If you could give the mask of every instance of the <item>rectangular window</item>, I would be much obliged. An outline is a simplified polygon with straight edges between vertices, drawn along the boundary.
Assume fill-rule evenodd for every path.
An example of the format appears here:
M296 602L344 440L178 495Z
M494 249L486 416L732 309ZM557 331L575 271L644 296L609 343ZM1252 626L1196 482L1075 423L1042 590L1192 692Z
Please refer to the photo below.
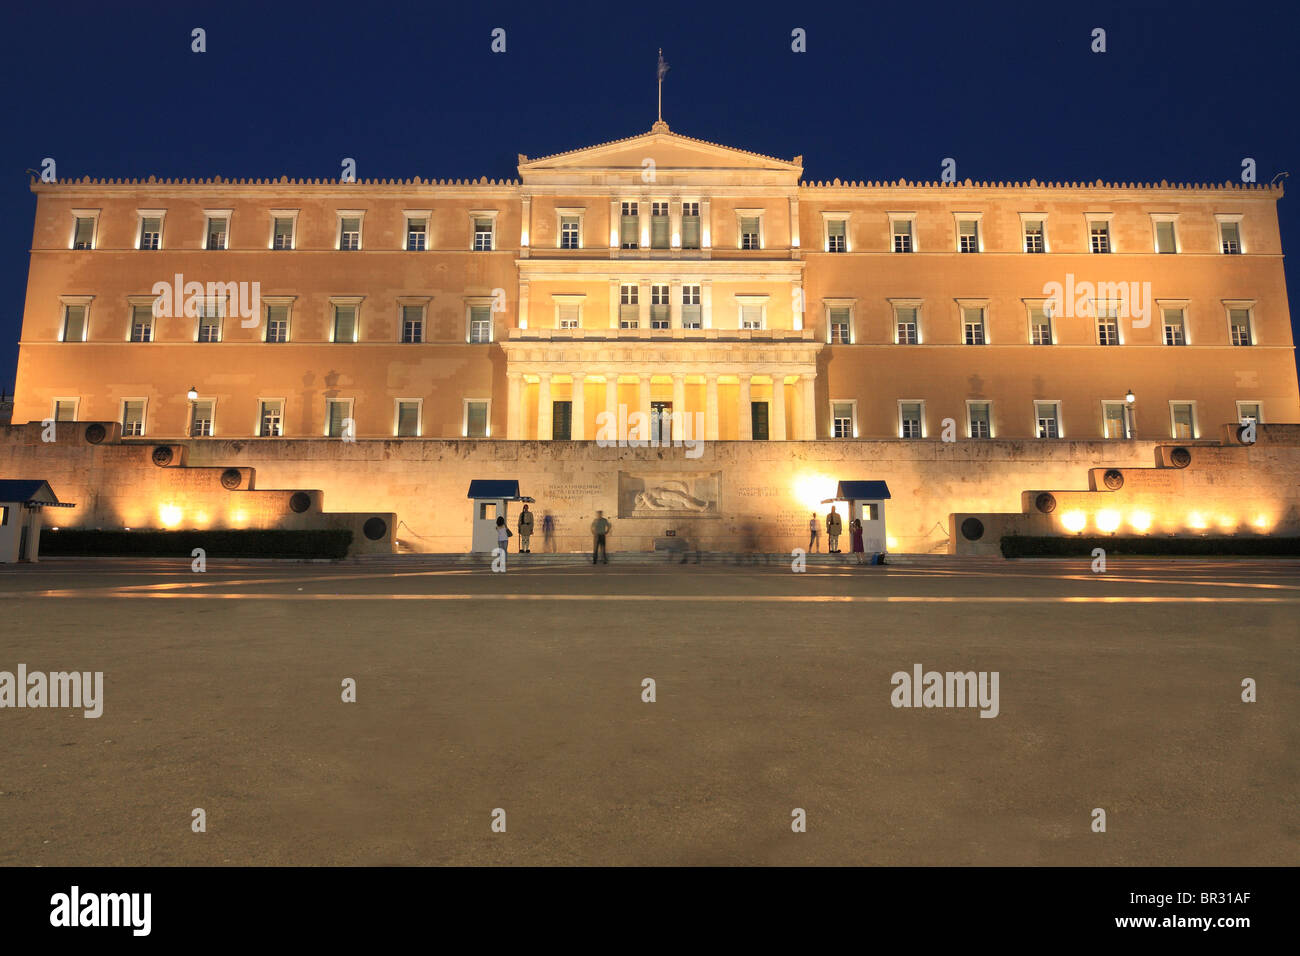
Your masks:
M290 250L294 248L294 221L292 217L275 217L273 228L273 250Z
M68 422L76 420L77 404L76 400L56 400L54 418L55 422Z
M1045 241L1044 222L1040 220L1024 220L1024 240L1026 253L1045 253Z
M1176 439L1192 439L1196 438L1195 431L1194 408L1193 403L1171 402L1172 437Z
M279 400L265 400L260 403L259 424L259 437L280 437L282 433L283 409L283 402Z
M751 435L753 441L769 441L769 407L767 402L751 401Z
M161 219L157 217L142 217L139 248L143 250L160 250L161 228Z
M651 301L650 321L652 329L670 329L670 287L666 285L651 285L651 292L652 296Z
M1115 307L1107 305L1098 305L1097 332L1098 344L1105 346L1116 346L1120 344L1118 317L1115 314Z
M152 307L138 305L132 307L132 314L130 338L131 342L143 343L153 341L154 320Z
M222 309L220 301L214 300L209 300L203 303L198 321L197 336L197 341L204 343L214 343L221 341L221 325Z
M207 221L207 242L206 249L211 250L227 250L228 219L211 217Z
M144 418L145 402L141 400L128 400L123 402L122 435L138 437L144 435Z
M420 402L416 401L397 401L397 437L419 437Z
M682 327L688 329L701 329L702 325L701 285L682 285Z
M1090 221L1089 228L1091 253L1110 253L1110 235L1109 222L1105 220Z
M651 220L651 247L655 249L668 249L670 244L670 233L669 204L665 202L653 202Z
M427 220L423 218L407 218L407 234L406 251L427 251Z
M473 222L474 230L473 251L490 251L494 248L493 237L493 220L489 217L476 217Z
M918 439L922 437L923 431L922 424L923 402L903 402L899 404L900 416L900 437L907 439Z
M985 317L983 308L963 308L963 344L968 345L985 345Z
M847 251L846 221L842 219L827 220L827 252L842 253Z
M465 406L465 433L468 438L488 438L488 401L466 401Z
M552 402L552 440L563 441L572 440L572 401L558 400Z
M744 304L741 306L740 327L742 329L757 330L763 328L763 307L760 305Z
M190 434L191 437L211 437L213 433L214 411L215 404L213 400L199 400L193 403Z
M88 250L93 248L93 243L95 227L95 219L87 217L78 217L75 222L73 249L78 250Z
M483 305L481 306L472 306L470 310L470 331L469 339L471 344L485 344L491 342L492 332L491 307Z
M272 343L283 343L289 341L288 316L289 310L287 305L268 305L266 341Z
M1221 250L1223 254L1240 254L1241 250L1240 233L1240 223L1233 221L1225 221L1220 223L1220 230Z
M1053 332L1051 319L1041 307L1035 307L1030 310L1030 340L1032 345L1053 345Z
M973 439L986 439L991 437L991 408L989 402L967 402L969 437Z
M1175 224L1172 220L1160 220L1155 223L1155 244L1157 253L1170 254L1177 252Z
M576 304L562 304L558 306L558 327L561 329L575 329L579 328L580 322L580 307Z
M830 344L850 344L851 340L850 319L850 312L848 308L837 307L829 309Z
M1253 421L1257 423L1262 421L1261 413L1259 403L1249 402L1237 402L1238 419L1241 424L1244 424L1248 421Z
M1103 405L1103 429L1104 437L1108 439L1122 439L1128 437L1125 420L1125 403L1121 401L1105 401Z
M1186 344L1185 319L1183 309L1163 309L1163 341L1166 346L1182 346Z
M354 437L355 429L352 423L352 401L348 399L327 399L326 420L326 435L333 438Z
M357 217L342 217L340 221L340 241L339 246L340 250L359 250L361 237L361 219Z
M423 342L424 309L420 306L412 305L403 305L402 310L402 319L401 342L405 344L417 344Z
M892 221L893 251L897 253L913 253L913 225L911 219L901 219Z
M756 250L760 248L760 217L740 217L740 249L745 250Z
M62 341L67 342L83 342L87 339L86 306L82 305L65 305L64 326Z
M979 253L978 220L963 220L958 222L959 251L963 253Z
M637 202L623 202L621 206L620 227L620 243L622 249L639 249L639 208Z
M1041 439L1046 438L1058 438L1060 433L1059 424L1059 405L1055 402L1035 402L1035 412L1037 424L1037 437Z
M832 406L832 437L840 439L854 438L854 407L852 402L834 402Z
M682 209L682 249L701 249L701 229L700 202L684 202Z
M919 343L918 328L918 310L914 307L900 307L896 307L895 314L896 336L895 343L903 345L914 345Z
M333 343L353 343L357 341L357 307L353 305L336 305L334 309Z
M580 221L578 216L563 216L561 220L561 239L560 248L565 249L580 249Z
M619 325L620 329L635 329L639 327L639 287L634 284L622 284L620 288Z
M1239 309L1235 308L1230 310L1231 342L1233 346L1251 346L1253 342L1250 313L1249 309Z

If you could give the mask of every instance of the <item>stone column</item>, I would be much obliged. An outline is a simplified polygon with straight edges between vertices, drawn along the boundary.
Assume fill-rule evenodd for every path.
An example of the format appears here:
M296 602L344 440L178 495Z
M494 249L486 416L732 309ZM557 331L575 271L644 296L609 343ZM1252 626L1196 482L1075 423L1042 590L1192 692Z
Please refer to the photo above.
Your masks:
M790 226L791 245L793 250L799 250L800 246L800 239L798 198L792 196L789 200Z
M646 424L645 429L645 434L640 437L647 440L650 436L649 428L651 393L651 378L649 374L638 374L638 406L636 410L642 413L645 417Z
M617 372L611 371L605 373L606 392L605 399L605 409L612 417L612 421L616 431L618 422L619 410Z
M682 329L682 288L683 284L679 279L669 282L670 310L670 329Z
M750 375L741 373L739 377L738 402L738 439L747 441L753 440L752 426L751 387Z
M522 405L522 373L517 371L507 372L508 384L507 411L507 438L511 440L518 440L522 438L521 417Z
M572 417L571 438L576 441L585 439L585 398L584 391L586 373L576 372L572 374L572 388L571 409Z
M638 283L638 330L648 329L650 325L650 295L651 287L649 283L641 279Z
M705 376L706 386L705 439L711 441L718 441L719 421L719 407L718 374L708 374Z
M682 201L678 196L669 200L670 222L670 248L675 256L679 254L681 249L682 207Z
M611 201L610 206L611 211L610 242L611 257L616 256L621 244L621 224L620 209L621 205L620 201L616 199Z
M552 425L551 372L540 372L539 377L538 408L538 440L551 440L553 436Z
M519 328L523 329L527 329L530 315L529 284L526 280L519 283L519 292L518 315L517 323Z
M805 373L799 377L799 387L803 394L802 409L803 418L802 433L805 440L817 440L817 423L816 392L815 385L816 373Z
M522 197L521 202L520 252L520 258L526 258L529 254L531 223L531 197Z
M620 284L618 279L610 279L610 306L609 310L610 316L610 329L619 329Z
M772 388L771 410L769 426L769 439L777 441L786 440L785 388L784 379L784 373L777 372L771 376L773 381Z
M701 250L708 250L712 248L711 222L711 201L707 198L701 199Z
M680 440L684 438L683 429L686 414L685 385L685 375L681 373L673 373L673 405L671 439Z

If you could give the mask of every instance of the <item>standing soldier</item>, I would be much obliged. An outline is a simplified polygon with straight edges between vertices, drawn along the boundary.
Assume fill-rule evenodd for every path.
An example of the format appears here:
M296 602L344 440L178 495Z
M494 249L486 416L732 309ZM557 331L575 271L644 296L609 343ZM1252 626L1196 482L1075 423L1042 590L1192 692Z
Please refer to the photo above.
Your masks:
M530 546L530 538L533 532L534 522L534 516L529 510L529 506L525 503L518 520L518 532L521 540L518 549L520 553L531 553Z
M827 516L826 521L826 526L828 538L828 553L840 553L838 547L838 539L841 533L842 527L841 519L836 510L833 504L830 512Z
M606 537L611 529L611 524L603 515L603 511L597 511L596 517L591 526L593 537L593 564L597 564L597 554L601 556L603 563L608 564Z

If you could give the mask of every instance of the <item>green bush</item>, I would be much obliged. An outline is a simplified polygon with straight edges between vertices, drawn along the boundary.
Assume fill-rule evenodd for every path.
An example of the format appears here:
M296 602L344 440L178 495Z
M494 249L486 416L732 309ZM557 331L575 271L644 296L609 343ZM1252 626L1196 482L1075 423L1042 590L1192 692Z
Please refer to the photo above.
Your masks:
M41 532L40 553L45 556L92 556L191 557L194 548L203 548L208 558L248 558L340 559L346 557L353 533L347 529L305 530L246 530L134 531L65 529L46 529Z
M1155 556L1300 556L1300 537L1244 536L1171 537L1167 536L1031 536L1009 535L1001 538L1001 551L1004 558L1087 556L1096 548L1101 548L1109 555L1123 554Z

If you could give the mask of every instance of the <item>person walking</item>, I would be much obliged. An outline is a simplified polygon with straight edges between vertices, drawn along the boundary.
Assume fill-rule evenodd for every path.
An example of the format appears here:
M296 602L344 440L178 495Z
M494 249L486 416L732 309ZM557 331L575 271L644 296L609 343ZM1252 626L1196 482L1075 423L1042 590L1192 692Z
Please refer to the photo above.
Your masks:
M502 559L508 552L508 540L512 535L506 524L504 516L499 515L496 520L497 542L498 547L502 552Z
M865 556L863 538L863 528L860 519L854 518L851 523L850 527L851 543L851 551L855 554L858 564L865 564Z
M544 513L542 524L542 528L544 548L544 552L555 553L554 528L554 521L553 517L549 511Z
M518 520L518 532L521 540L518 547L519 553L531 553L530 546L530 540L534 526L534 518L533 513L529 511L529 505L525 503Z
M807 551L811 553L815 553L819 552L820 531L820 526L815 512L813 512L809 523L810 540L808 546Z
M598 553L603 560L603 564L608 564L608 560L606 539L611 530L611 524L603 515L603 511L598 510L595 519L590 527L593 535L593 544L592 563L596 565Z
M826 518L826 527L828 539L828 553L841 553L838 547L838 540L842 530L842 524L841 517L837 514L834 504Z

